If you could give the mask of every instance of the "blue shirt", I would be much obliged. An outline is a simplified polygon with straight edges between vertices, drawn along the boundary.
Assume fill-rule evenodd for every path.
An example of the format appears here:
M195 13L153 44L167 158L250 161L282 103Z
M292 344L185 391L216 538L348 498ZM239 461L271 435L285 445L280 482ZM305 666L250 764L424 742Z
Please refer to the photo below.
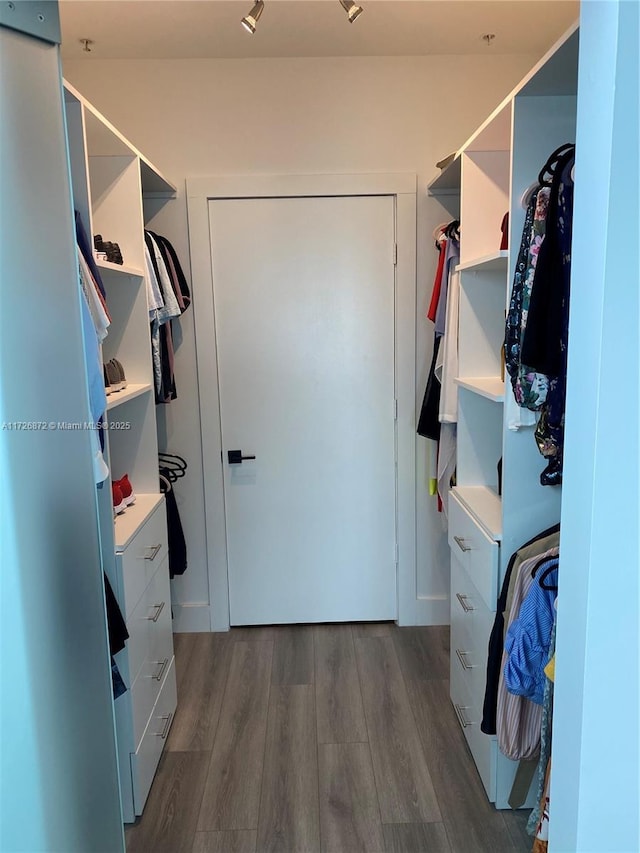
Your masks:
M535 579L521 605L518 618L514 620L508 630L505 640L505 649L507 656L504 672L505 685L510 693L525 697L538 704L542 704L546 677L543 670L549 659L551 637L555 616L554 602L557 595L558 567L558 557L553 557L541 564L538 568ZM544 582L555 589L543 589L538 580L547 569L551 569Z

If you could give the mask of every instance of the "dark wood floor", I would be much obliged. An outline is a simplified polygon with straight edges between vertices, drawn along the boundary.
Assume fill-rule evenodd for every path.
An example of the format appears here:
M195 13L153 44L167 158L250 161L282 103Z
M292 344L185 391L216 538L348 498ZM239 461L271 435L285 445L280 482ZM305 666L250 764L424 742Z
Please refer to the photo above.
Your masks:
M525 831L527 812L498 812L489 804L448 697L448 628L399 628L386 624L276 627L233 629L227 634L187 634L175 635L179 706L142 819L126 830L128 853L416 853L495 853L531 850L532 843Z

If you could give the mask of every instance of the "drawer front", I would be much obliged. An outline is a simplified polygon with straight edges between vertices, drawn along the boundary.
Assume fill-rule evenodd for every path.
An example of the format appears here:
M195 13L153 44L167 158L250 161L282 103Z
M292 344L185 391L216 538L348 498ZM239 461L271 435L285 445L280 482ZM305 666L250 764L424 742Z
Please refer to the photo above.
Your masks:
M497 756L497 742L495 738L486 735L479 729L482 717L481 708L473 700L469 691L470 687L469 679L462 668L452 658L451 667L450 696L454 709L489 799L493 803L496 798Z
M473 616L479 597L477 592L469 580L467 574L461 566L456 554L452 550L451 555L451 610L450 614L451 636L451 657L455 657L455 649L459 647L468 651L472 643L473 621Z
M157 569L162 563L168 552L165 503L162 501L140 529L127 547L118 557L118 564L122 589L124 594L125 620L133 612Z
M497 766L498 752L497 741L495 737L484 734L479 724L471 727L469 744L477 769L490 802L495 802L496 798L497 778ZM475 711L472 715L480 720L481 716Z
M133 612L127 620L127 627L130 635L126 645L128 656L129 685L134 683L146 659L157 659L167 646L166 635L172 640L168 645L167 665L173 654L168 558L165 558L139 600ZM164 643L159 647L157 640L159 633L165 637ZM161 656L160 661L165 659Z
M155 680L161 682L173 657L173 641L169 571L167 559L159 569L149 587L152 591L153 597L151 604L150 614L155 615L159 610L159 615L157 619L148 623L150 628L149 643L149 657L155 668Z
M153 709L142 740L135 753L131 755L131 770L133 787L135 814L141 816L155 773L173 718L177 704L177 697L174 659L172 659L169 666L156 703Z
M450 493L449 502L448 538L450 546L489 609L495 611L498 594L498 575L499 545L489 537L458 499L454 493Z
M475 708L482 709L485 694L488 645L489 638L495 617L495 613L490 611L470 580L467 573L460 565L453 551L451 563L451 637L450 652L451 669L459 669L466 684L470 700Z
M134 744L139 744L148 722L149 716L156 701L169 664L173 657L173 648L171 624L171 604L169 594L168 567L166 561L153 578L142 598L140 618L148 624L148 646L147 653L131 688L131 697L133 716Z

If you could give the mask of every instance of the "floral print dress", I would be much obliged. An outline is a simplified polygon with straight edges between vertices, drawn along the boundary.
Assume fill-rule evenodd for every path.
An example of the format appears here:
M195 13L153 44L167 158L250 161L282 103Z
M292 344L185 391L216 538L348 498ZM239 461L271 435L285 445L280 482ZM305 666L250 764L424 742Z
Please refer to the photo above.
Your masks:
M544 240L550 191L548 187L541 187L533 196L528 207L520 250L517 262L506 325L506 365L510 376L515 399L519 406L535 411L540 410L546 400L549 386L549 378L544 374L536 371L521 362L521 350L527 323L530 302L538 256Z

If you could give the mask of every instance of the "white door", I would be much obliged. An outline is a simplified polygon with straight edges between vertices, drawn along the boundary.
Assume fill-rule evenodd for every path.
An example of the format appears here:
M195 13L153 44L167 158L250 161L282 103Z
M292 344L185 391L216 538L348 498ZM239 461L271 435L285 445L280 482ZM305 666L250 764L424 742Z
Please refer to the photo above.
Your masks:
M230 199L209 201L223 457L231 625L396 619L396 512L394 367L394 200L392 196ZM235 450L254 458L231 464L227 454Z

